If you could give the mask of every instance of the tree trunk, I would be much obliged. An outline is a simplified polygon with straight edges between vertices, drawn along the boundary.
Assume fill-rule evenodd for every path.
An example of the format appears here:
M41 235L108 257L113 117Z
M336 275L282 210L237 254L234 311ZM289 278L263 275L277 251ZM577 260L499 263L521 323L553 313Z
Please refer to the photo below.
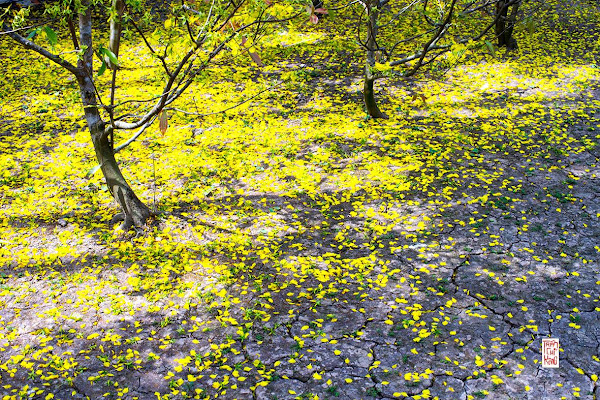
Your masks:
M86 75L77 76L79 85L87 123L91 136L97 159L109 190L123 211L123 221L122 229L126 230L133 226L140 227L144 225L151 214L147 206L142 203L130 187L121 172L116 161L112 145L109 140L110 134L112 128L106 126L98 111L94 89L90 78Z
M121 228L126 230L133 226L140 227L144 225L151 214L147 206L140 201L123 176L119 168L114 155L112 146L108 139L108 135L101 132L92 133L92 140L96 154L97 159L100 164L107 185L111 193L123 211L123 217L124 221Z
M368 13L367 30L367 38L366 43L367 49L366 58L365 73L363 91L363 97L366 109L370 117L375 118L389 118L385 114L381 112L375 100L374 87L374 82L376 78L373 74L372 70L375 65L375 59L377 28L377 22L378 12L377 7L373 8L370 2L367 6ZM377 6L380 4L377 1Z
M138 198L128 184L121 172L114 156L113 145L109 140L112 135L112 127L107 127L100 115L93 78L92 22L91 7L88 0L83 0L82 5L87 6L83 14L79 14L79 21L80 41L82 46L86 46L87 50L78 61L78 67L75 75L78 82L86 120L95 151L97 160L100 166L109 190L123 211L123 221L122 229L126 230L133 226L140 227L144 225L151 214L149 209Z
M368 114L373 118L388 118L385 114L380 111L376 102L374 94L374 83L375 79L371 75L372 75L368 70L365 74L364 84L363 91L363 97L366 109Z
M512 6L511 12L509 18L508 16L506 31L506 45L508 50L513 50L517 48L517 40L513 37L514 25L515 27L518 12L520 3L520 1L516 1Z
M496 3L496 17L495 32L498 42L498 46L501 47L505 46L505 41L506 23L508 8L505 1L501 0Z
M507 47L508 50L513 50L517 48L517 43L513 36L514 27L520 2L518 1L511 4L511 0L501 0L496 3L496 19L495 32L498 39L498 47ZM511 8L511 12L509 17L509 8Z

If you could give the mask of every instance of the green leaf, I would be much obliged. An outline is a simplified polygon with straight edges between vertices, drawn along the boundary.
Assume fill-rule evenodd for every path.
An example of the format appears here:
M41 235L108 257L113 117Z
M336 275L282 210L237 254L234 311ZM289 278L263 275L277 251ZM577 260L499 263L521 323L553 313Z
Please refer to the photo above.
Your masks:
M101 76L106 71L107 67L107 65L105 61L103 59L102 64L98 71L97 76Z
M26 38L26 39L30 40L38 34L41 28L37 27L39 28L34 29L31 31L29 33Z
M106 48L103 49L105 55L109 58L110 61L113 65L118 66L119 62L117 57L113 52Z
M485 43L489 50L492 55L492 56L496 57L496 51L494 46L491 42L487 41L485 41Z
M56 45L58 41L58 37L56 33L51 28L46 26L46 27L43 28L44 33L45 32L47 39L51 46L52 46Z
M96 165L87 172L85 176L85 179L91 179L96 172L100 169L100 165Z
M526 24L528 31L530 35L533 35L535 31L535 22L531 17L527 22Z
M98 58L102 61L103 61L104 55L104 47L101 45L100 45L98 50L95 53Z

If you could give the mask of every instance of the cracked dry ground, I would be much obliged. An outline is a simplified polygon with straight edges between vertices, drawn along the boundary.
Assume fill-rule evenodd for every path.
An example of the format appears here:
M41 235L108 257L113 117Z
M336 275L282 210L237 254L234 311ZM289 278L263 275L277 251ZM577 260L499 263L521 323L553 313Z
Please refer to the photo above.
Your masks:
M160 228L138 237L115 238L105 226L111 215L102 215L88 197L76 210L43 218L10 218L3 213L0 283L0 398L71 399L172 399L195 398L244 399L468 399L598 399L600 366L600 189L598 89L599 71L568 75L559 67L545 71L549 76L562 71L562 85L553 93L534 92L534 76L526 77L527 91L518 85L481 90L475 104L453 103L450 86L441 89L425 110L409 110L410 118L380 122L352 120L341 130L338 115L328 111L327 118L282 120L280 136L293 140L303 131L298 147L265 156L267 161L253 164L255 133L250 126L226 146L219 137L198 139L190 149L202 148L212 159L226 160L209 171L197 170L211 177L231 168L230 160L244 160L254 167L246 175L207 190L187 177L177 193L163 197ZM561 339L560 369L541 369L541 339L548 337ZM499 62L495 70L518 68ZM260 190L260 181L278 191Z
M297 398L344 399L393 398L596 399L600 393L596 378L600 367L600 323L598 247L600 206L598 154L589 137L599 121L575 118L556 134L569 138L559 149L543 144L535 134L488 142L444 144L464 154L406 174L407 192L374 185L355 191L333 192L324 181L317 195L278 196L261 193L225 197L182 207L162 219L161 230L142 238L115 241L105 247L85 247L90 254L80 258L52 257L36 266L4 269L0 326L0 391L8 396L22 393L23 397L72 399L97 398L149 399L154 398L293 399ZM540 359L541 338L560 338L560 369L541 369ZM382 140L372 154L393 158L395 146ZM65 227L46 227L46 238L68 229L76 215L69 215ZM227 216L229 222L204 223L212 212ZM247 235L232 244L234 228ZM527 152L534 147L529 156L521 156L515 146ZM422 120L422 128L433 129L430 121ZM215 224L232 228L227 230L212 229ZM411 193L430 193L421 199Z

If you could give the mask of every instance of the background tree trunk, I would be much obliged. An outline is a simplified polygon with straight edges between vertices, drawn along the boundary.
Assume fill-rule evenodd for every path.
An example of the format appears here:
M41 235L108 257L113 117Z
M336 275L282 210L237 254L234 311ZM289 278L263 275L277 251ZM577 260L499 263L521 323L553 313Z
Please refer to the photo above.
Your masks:
M367 24L367 38L366 43L367 49L366 56L365 75L363 89L363 97L367 113L373 118L388 118L385 114L381 112L375 99L374 88L374 83L376 79L373 73L373 68L375 65L375 54L377 43L376 44L378 9L373 7L369 2L367 6L368 19ZM375 5L379 7L379 2Z
M496 3L496 11L495 18L496 16L495 32L498 42L498 47L503 47L505 44L505 37L504 33L506 29L506 25L507 13L508 9L505 0L501 0Z
M514 28L519 7L521 1L501 0L496 3L496 19L495 32L498 39L498 47L507 47L508 50L512 50L517 48L517 42L513 35ZM510 10L510 16L509 13L509 8Z
M506 39L505 39L508 50L513 50L517 48L517 40L513 37L514 27L516 23L517 16L520 4L520 1L516 1L513 5L509 16L507 21L506 32Z

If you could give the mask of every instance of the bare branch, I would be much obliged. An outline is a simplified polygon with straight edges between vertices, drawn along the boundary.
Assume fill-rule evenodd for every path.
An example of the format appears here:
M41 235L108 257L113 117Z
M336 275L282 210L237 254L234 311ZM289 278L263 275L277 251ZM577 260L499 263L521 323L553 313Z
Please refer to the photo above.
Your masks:
M52 20L48 20L39 23L24 27L13 29L8 31L4 30L0 32L0 36L3 35L7 35L11 33L14 33L45 25L49 22L52 22ZM5 29L5 26L3 26L3 29Z
M356 1L352 1L347 4L337 7L332 7L334 8L328 7L327 6L327 10L330 11L336 11L344 9L349 7L357 3L360 3L360 0L354 0Z
M149 126L153 123L157 116L154 116L152 119L147 122L133 135L127 140L116 147L115 147L113 151L115 155L117 153L128 146L135 141L138 137L142 135Z
M451 21L455 5L457 0L453 0L450 6L450 9L447 16L444 21L437 34L433 36L429 42L425 44L424 48L420 57L416 65L412 68L413 69L404 75L406 76L412 76L422 65L425 57L430 47L435 45L439 39L443 36L447 29L448 25Z
M431 33L437 29L433 28L428 30L427 31L413 36L399 41L395 43L389 51L388 53L388 57L392 57L393 53L398 46L403 43L409 42L416 39Z
M222 110L213 112L205 113L198 113L190 112L183 110L171 107L164 109L167 110L171 110L188 115L199 116L208 116L223 113L238 107L258 97L264 93L283 84L283 81L262 90L256 94L240 102L233 105Z
M70 72L76 75L78 71L77 67L72 64L68 61L62 58L58 55L52 53L40 46L20 35L13 30L11 30L6 24L2 24L2 34L6 34L24 47L30 50L34 51L50 60L64 68Z
M219 111L207 113L195 113L171 107L167 108L164 108L164 110L170 110L188 115L201 116L207 116L224 113L240 106L258 97L264 93L277 87L281 85L283 81L262 90L256 94L248 98L243 101ZM120 151L128 146L140 137L151 124L156 120L157 116L156 116L142 126L139 130L126 141L120 144L114 149L114 154Z
M67 19L69 30L71 37L73 43L74 49L80 49L78 41L77 36L72 18L69 16Z
M159 113L166 106L170 104L178 98L191 84L199 72L205 69L208 65L225 47L238 33L255 25L262 23L275 23L288 21L297 17L300 13L290 17L281 19L276 19L256 20L240 27L235 30L217 46L212 50L202 64L193 71L191 70L195 61L194 55L199 47L192 48L180 61L165 85L163 92L158 98L157 103L143 116L137 122L129 123L123 121L115 120L115 127L119 129L124 129L128 130L140 128ZM177 84L175 83L176 79L182 72L185 67L185 71ZM223 27L230 19L230 16L220 25L219 29Z

